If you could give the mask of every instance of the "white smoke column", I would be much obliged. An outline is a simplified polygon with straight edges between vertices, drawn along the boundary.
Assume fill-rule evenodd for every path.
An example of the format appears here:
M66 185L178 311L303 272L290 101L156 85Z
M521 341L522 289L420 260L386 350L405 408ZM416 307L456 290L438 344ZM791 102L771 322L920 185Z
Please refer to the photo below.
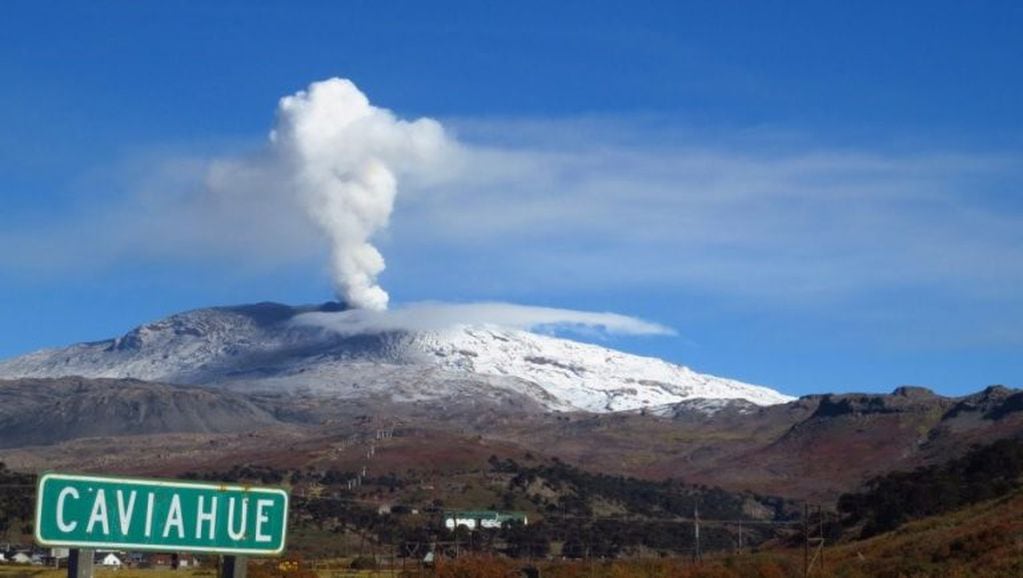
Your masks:
M311 84L308 89L280 99L275 127L270 136L272 144L285 162L290 185L295 187L302 204L328 237L331 243L333 280L339 297L352 307L383 311L388 305L388 295L377 283L377 277L385 268L384 257L370 242L374 233L386 227L393 209L399 176L429 171L451 146L440 124L425 118L410 122L397 119L390 111L372 106L366 96L348 79L334 78Z

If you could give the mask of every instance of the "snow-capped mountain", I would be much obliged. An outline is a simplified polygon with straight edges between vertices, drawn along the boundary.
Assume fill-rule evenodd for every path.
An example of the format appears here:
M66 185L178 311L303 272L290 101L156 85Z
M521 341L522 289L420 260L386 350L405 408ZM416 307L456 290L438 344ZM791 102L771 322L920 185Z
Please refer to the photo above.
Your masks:
M341 398L385 397L395 401L460 399L517 400L550 410L617 411L659 407L689 400L744 400L760 405L783 403L793 399L771 389L707 375L654 358L636 356L590 344L513 329L461 326L438 331L394 331L345 337L313 324L295 322L305 313L338 311L336 303L318 307L292 307L268 302L255 305L202 309L179 314L136 328L120 338L41 351L0 362L0 378L79 376L93 378L128 378L169 383L212 385L234 389L314 392Z

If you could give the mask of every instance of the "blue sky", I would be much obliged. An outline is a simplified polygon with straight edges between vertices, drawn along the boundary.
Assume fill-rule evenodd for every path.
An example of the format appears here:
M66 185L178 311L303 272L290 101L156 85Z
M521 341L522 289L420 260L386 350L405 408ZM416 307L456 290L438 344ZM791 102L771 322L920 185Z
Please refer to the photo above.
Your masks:
M481 160L480 172L434 186L401 187L390 228L374 239L389 265L380 280L395 302L489 300L624 313L668 325L680 335L607 338L607 344L797 394L825 391L884 391L909 382L957 395L994 383L1023 386L1023 137L1022 6L1013 2L717 2L610 3L216 2L6 2L0 34L0 356L115 335L141 323L185 308L254 301L315 302L331 298L323 247L254 218L251 229L196 230L195 189L211 160L258 155L273 124L278 99L329 77L351 78L373 103L405 118L432 117Z

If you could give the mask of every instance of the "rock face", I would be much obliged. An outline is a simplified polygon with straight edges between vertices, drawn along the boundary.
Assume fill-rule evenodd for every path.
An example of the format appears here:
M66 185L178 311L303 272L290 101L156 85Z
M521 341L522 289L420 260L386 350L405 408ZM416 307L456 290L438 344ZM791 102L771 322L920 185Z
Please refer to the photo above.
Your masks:
M280 425L278 419L243 396L229 392L127 380L87 380L79 378L65 378L53 380L26 379L0 382L0 448L47 444L74 438L147 434L208 432L213 433L239 432Z
M948 408L952 403L950 399L942 398L927 388L903 386L895 389L891 395L863 394L831 394L822 396L814 416L819 417L835 417L845 415L858 415L912 413L918 411L926 412L936 408Z
M181 384L206 385L245 391L304 391L348 399L384 396L392 401L405 402L445 399L475 399L562 411L610 412L664 406L690 400L743 400L758 405L783 403L792 399L771 389L702 374L658 359L636 356L593 345L517 330L459 325L443 331L394 331L348 336L337 335L319 326L295 321L304 314L328 315L340 308L336 304L302 307L263 303L254 305L195 310L141 326L116 339L36 352L0 363L0 378L49 378L69 376L142 380Z

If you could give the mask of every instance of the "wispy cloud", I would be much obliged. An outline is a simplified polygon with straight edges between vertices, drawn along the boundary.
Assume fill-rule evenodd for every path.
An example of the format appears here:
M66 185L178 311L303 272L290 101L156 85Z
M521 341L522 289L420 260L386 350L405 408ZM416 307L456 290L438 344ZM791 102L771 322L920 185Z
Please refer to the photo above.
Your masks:
M606 144L591 130L581 142L563 136L558 151L528 141L467 150L470 165L478 168L471 185L453 187L445 194L422 194L401 199L393 230L395 251L403 251L413 239L439 253L455 253L445 265L474 270L479 277L502 271L507 278L572 287L674 287L776 299L833 299L868 290L918 286L981 294L1007 291L1023 279L1023 268L1005 267L1008 263L1023 262L1023 213L993 204L991 194L1012 196L1021 183L1023 167L1013 155L942 152L890 153L787 145L780 153L761 143L755 148ZM563 132L555 121L549 131Z
M411 331L439 331L461 326L488 326L545 332L566 332L614 335L674 335L674 330L656 323L615 313L582 311L558 308L527 306L508 303L466 303L460 304L423 302L400 305L389 310L379 311L363 309L356 309L338 312L314 312L302 314L295 318L296 323L319 326L344 335L368 334L400 330Z

